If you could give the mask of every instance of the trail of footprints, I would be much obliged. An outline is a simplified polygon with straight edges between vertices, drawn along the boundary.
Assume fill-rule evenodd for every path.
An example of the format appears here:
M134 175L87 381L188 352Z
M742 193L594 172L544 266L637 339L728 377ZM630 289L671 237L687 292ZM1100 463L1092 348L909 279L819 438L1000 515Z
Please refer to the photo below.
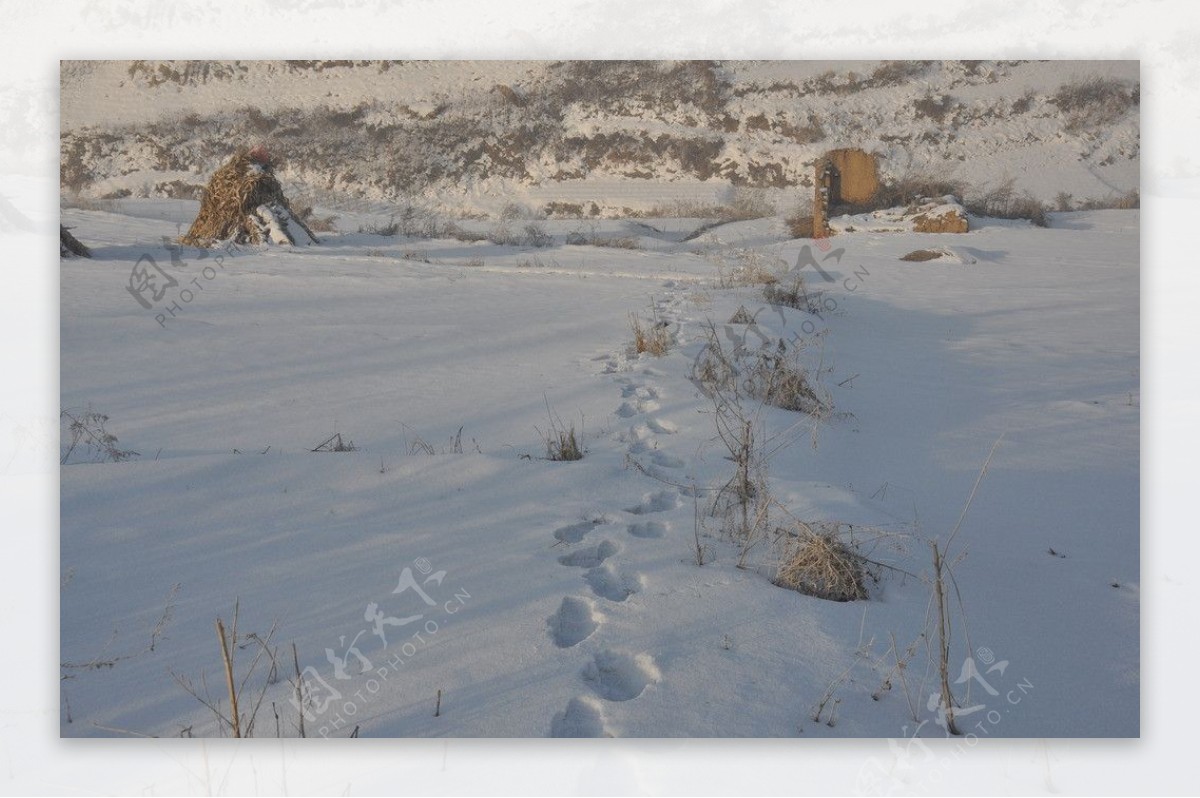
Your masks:
M603 534L616 525L611 517L603 517L562 526L552 533L557 542L571 548L557 559L565 567L583 569L583 580L592 596L566 596L548 622L550 638L558 648L568 650L596 637L604 627L606 611L617 610L621 604L644 588L644 578L636 571L625 569L616 563L625 545ZM587 662L579 675L591 693L574 697L551 721L550 735L554 737L615 737L605 716L606 704L636 700L649 685L659 682L663 676L651 655L600 646ZM647 471L664 475L687 464L684 460L659 450L657 436L674 434L678 429L670 422L649 415L660 409L661 394L655 386L638 384L628 377L620 377L622 400L615 415L632 423L627 432L618 436L630 454L648 460ZM653 516L678 508L683 503L678 492L669 488L645 493L639 502L622 510L629 518L624 530L632 541L662 538L671 531L671 523ZM587 540L592 534L600 540Z

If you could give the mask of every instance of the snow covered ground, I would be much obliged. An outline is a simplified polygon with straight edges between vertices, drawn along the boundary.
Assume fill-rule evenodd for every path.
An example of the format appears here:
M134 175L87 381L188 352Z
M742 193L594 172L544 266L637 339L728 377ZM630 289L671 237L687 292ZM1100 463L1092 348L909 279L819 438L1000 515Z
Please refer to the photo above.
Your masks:
M298 665L312 694L308 736L941 736L926 642L930 600L928 539L948 540L992 445L1001 439L951 550L969 641L956 628L952 660L965 728L982 736L1136 736L1139 732L1139 211L1052 213L1051 228L977 219L965 236L857 232L832 239L840 258L787 235L779 218L727 224L684 242L702 220L602 220L585 232L636 239L638 250L564 243L583 222L543 222L554 242L541 248L365 235L351 214L319 246L205 252L164 247L194 217L195 203L126 200L109 211L64 210L63 220L97 257L61 262L62 408L103 412L120 448L141 453L127 462L89 462L81 449L61 471L62 735L221 735L215 716L178 684L180 678L224 705L224 683L213 621L240 607L235 669L241 678L273 624L279 678L260 660L244 694L263 697L254 734L299 734L289 678ZM724 340L752 348L801 339L836 412L823 422L772 407L761 411L772 493L798 519L861 525L884 535L872 556L888 563L868 602L831 603L773 586L773 551L764 543L740 569L738 551L704 510L733 467L716 439L712 403L689 378L710 320ZM759 286L718 286L746 258L792 274L805 247L823 271L801 267L810 288L823 291L820 315L766 303ZM653 316L666 321L673 346L661 358L631 353L630 313ZM551 415L580 432L587 455L576 463L543 460ZM128 290L133 269L151 269L166 289L148 310ZM950 246L961 261L900 262L910 250ZM354 451L310 452L338 432ZM744 305L755 325L725 324ZM912 647L903 680L893 666Z

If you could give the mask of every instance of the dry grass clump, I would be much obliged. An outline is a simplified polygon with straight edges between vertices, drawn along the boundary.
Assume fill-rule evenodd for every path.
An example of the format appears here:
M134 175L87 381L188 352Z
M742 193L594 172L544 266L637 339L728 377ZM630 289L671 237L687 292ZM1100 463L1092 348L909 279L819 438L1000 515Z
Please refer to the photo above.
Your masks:
M868 599L866 560L838 535L839 525L835 523L808 524L797 522L796 537L786 544L773 584L781 587L826 600L842 602Z
M1094 76L1089 78L1077 79L1062 85L1051 99L1066 116L1066 130L1073 132L1087 128L1104 126L1117 121L1132 107L1140 102L1140 89L1118 79Z
M911 81L924 72L932 62L927 60L893 60L885 61L873 71L868 82L873 86L884 87L902 85Z
M316 216L313 206L304 206L300 210L297 216L309 229L315 232L319 232L330 233L337 232L336 222L338 217L335 215L329 215L322 217Z
M568 462L582 460L586 451L583 446L583 437L581 433L577 433L574 423L565 424L546 399L546 407L549 420L549 428L544 432L539 428L535 428L542 439L545 447L547 460L557 462Z
M575 426L571 424L567 429L554 429L551 434L546 437L547 459L553 461L575 461L583 459L583 451L576 434Z
M795 238L806 238L810 239L814 237L815 227L813 213L811 208L803 211L798 211L786 219L785 222L792 237Z
M261 244L266 236L265 224L257 217L257 208L266 206L284 211L304 229L315 242L316 237L291 209L271 166L264 156L243 147L226 163L214 173L205 190L200 210L188 233L180 241L185 244L200 247L207 247L218 241L231 241L242 244Z
M810 377L810 373L800 361L801 345L789 346L782 339L755 352L744 351L730 351L724 348L714 328L710 327L706 334L706 345L693 363L691 378L710 396L728 395L739 399L744 395L780 409L804 413L816 419L829 418L833 407L832 398Z
M1007 219L1029 219L1035 226L1047 227L1049 223L1046 214L1046 208L1042 203L1027 192L1017 193L1015 186L1015 178L1009 177L992 188L984 189L965 203L966 209L971 213L977 216Z
M602 247L633 250L641 249L641 245L637 238L632 236L607 236L598 234L593 226L586 231L582 230L576 230L567 234L564 241L565 245Z
M945 94L941 95L927 94L912 103L913 114L919 119L929 119L936 122L943 122L956 106L954 98Z
M809 293L802 275L797 275L790 283L776 282L763 286L763 299L770 304L784 306L816 315L820 315L826 308L822 308L823 292L817 292Z
M943 122L956 106L954 99L946 94L935 96L930 92L923 97L913 102L913 110L916 118L926 118L938 123Z
M664 356L670 347L671 339L668 324L658 318L657 313L653 314L651 320L646 324L635 314L631 313L629 317L634 339L633 347L635 354L646 353L656 357Z
M1078 208L1082 210L1116 209L1127 210L1140 208L1140 190L1135 188L1127 192L1108 196L1103 198L1087 200L1079 203Z
M965 188L963 183L948 176L915 172L909 172L883 183L874 201L872 206L883 208L906 206L921 198L942 197L948 195L959 197L963 196Z
M790 349L781 338L774 349L761 350L754 356L745 371L747 393L765 403L781 409L804 413L817 418L827 417L832 405L831 400L817 391L806 370L798 361L798 350Z
M722 289L769 284L778 281L776 270L784 266L784 261L772 255L753 249L736 249L731 252L720 252L714 258L718 270L717 287Z

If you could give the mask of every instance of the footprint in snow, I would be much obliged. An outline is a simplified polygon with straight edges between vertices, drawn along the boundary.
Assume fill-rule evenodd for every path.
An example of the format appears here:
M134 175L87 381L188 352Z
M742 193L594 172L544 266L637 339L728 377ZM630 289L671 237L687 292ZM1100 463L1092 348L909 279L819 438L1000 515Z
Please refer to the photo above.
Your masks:
M627 509L626 511L632 514L639 515L663 512L675 509L681 505L678 493L674 491L660 491L645 495L641 504Z
M559 562L563 565L573 567L593 568L599 565L612 556L619 552L620 548L618 544L609 540L604 540L598 544L559 557Z
M639 697L647 686L661 680L661 674L652 658L647 654L632 655L624 652L609 650L605 650L596 654L591 662L584 669L583 678L591 683L594 690L603 698L609 701L627 701Z
M649 444L653 443L655 438L651 427L643 423L637 423L632 426L626 431L618 434L618 440L640 450L645 448Z
M639 576L623 572L619 572L609 563L604 563L587 571L583 577L593 592L598 596L614 602L623 602L641 590L642 584Z
M628 525L627 530L630 535L641 538L660 538L664 536L669 529L668 523L652 520L649 521L635 522Z
M600 525L608 523L607 519L600 518L594 520L581 522L562 527L554 531L553 535L559 541L563 543L573 544L581 541L584 536Z
M574 646L590 637L599 626L602 619L596 612L592 601L586 598L569 596L564 598L558 610L549 619L550 634L556 646L566 648Z
M556 714L552 720L550 736L556 738L598 738L615 736L607 727L600 702L592 697L584 696L572 698L563 712Z
M620 417L627 418L659 409L660 405L652 399L638 399L632 403L628 401L622 402L615 413Z
M685 461L680 458L661 451L656 451L651 458L654 464L666 468L676 469L681 468L685 465Z
M646 425L654 432L662 434L673 434L678 431L678 427L673 423L668 421L651 418L646 420Z
M659 389L649 386L640 386L632 384L626 384L622 390L622 398L652 399L656 399L660 397Z

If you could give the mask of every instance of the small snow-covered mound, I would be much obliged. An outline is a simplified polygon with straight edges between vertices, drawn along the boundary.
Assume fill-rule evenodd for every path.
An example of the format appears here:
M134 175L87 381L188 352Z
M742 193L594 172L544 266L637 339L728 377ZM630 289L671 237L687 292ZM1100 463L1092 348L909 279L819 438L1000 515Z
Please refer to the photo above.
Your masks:
M940 246L932 248L915 250L901 257L900 260L910 262L918 262L937 261L947 263L972 264L977 262L976 258L959 250L946 246Z
M829 227L833 233L865 232L913 232L936 233L964 233L968 231L967 211L955 197L948 195L940 198L921 198L909 205L856 214L846 214L829 220Z

